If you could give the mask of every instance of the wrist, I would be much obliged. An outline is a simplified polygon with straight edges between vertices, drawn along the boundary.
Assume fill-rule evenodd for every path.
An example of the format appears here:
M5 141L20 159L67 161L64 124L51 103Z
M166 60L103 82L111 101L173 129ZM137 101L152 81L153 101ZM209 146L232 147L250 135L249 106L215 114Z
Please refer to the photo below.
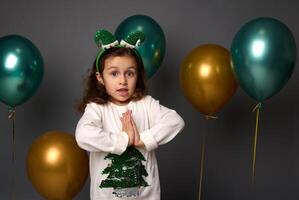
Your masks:
M138 141L134 144L134 146L139 147L144 147L145 146L143 142L140 140Z
M129 145L127 146L130 146L134 144L134 139L135 141L134 136L130 135L129 135Z

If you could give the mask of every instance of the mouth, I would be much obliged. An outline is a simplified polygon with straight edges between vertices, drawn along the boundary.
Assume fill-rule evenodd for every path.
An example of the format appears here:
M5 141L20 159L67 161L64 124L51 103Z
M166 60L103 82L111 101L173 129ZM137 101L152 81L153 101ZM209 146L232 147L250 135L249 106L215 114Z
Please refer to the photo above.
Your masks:
M128 96L129 92L127 88L122 88L117 90L116 90L119 95L124 97Z

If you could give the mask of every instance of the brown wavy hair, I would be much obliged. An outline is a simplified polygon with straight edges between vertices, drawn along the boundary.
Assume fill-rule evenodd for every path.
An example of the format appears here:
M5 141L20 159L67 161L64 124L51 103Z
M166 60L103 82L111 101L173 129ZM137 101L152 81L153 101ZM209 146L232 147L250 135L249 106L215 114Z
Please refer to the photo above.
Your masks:
M137 65L137 79L135 91L132 96L130 100L136 101L141 99L147 94L146 77L145 71L143 63L141 59L133 49L127 48L122 47L122 48L117 47L113 47L105 51L101 57L99 64L99 68L100 68L98 72L102 75L105 66L104 65L106 59L111 57L124 56L128 56L132 58L136 61ZM97 72L95 60L91 70L89 70L88 74L85 79L85 89L83 97L78 104L77 109L79 112L83 113L87 104L93 102L99 104L106 104L109 100L109 96L106 91L105 86L98 81L96 77L96 72Z

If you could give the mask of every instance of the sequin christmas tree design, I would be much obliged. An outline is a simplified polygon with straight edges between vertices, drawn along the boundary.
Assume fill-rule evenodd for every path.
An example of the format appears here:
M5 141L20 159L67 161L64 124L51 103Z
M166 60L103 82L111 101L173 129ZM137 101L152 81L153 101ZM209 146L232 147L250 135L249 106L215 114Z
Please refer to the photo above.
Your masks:
M115 196L122 197L138 196L138 188L143 187L149 186L147 182L142 178L148 176L142 161L146 161L144 157L137 149L133 147L129 147L124 153L120 155L113 154L109 154L104 158L111 160L111 164L108 165L102 172L102 174L108 174L108 177L102 181L99 187L102 188L115 188L113 193Z

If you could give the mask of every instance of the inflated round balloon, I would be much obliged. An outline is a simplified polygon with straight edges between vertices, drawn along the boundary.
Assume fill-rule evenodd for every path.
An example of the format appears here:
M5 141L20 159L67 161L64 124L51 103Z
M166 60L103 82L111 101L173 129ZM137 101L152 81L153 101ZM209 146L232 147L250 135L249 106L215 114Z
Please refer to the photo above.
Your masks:
M236 91L238 85L235 79L231 68L229 51L219 45L209 44L202 45L192 50L186 57L180 67L180 81L181 87L185 96L196 109L205 115L209 116L214 114L220 110Z
M233 40L231 47L231 53L233 65L233 70L243 90L250 96L260 102L276 94L286 83L289 79L293 71L295 64L297 52L295 39L288 27L278 20L271 18L257 18L247 23L238 31Z
M43 75L43 62L42 57L39 51L35 45L29 40L21 36L15 35L9 35L4 37L0 38L0 101L12 107L14 107L23 103L33 96L37 90L41 82Z
M142 31L145 35L145 39L143 43L137 49L141 56L143 61L146 73L148 79L157 71L161 64L165 54L166 39L163 31L159 24L155 20L150 17L143 15L135 15L130 17L129 17L122 21L116 30L115 35L120 42L122 38L123 40L130 33L137 31Z
M72 135L59 131L52 131L44 134L39 137L32 143L27 156L27 174L32 184L39 193L45 198L49 200L72 200L84 185L88 176L88 157L86 152L78 147L74 137Z

